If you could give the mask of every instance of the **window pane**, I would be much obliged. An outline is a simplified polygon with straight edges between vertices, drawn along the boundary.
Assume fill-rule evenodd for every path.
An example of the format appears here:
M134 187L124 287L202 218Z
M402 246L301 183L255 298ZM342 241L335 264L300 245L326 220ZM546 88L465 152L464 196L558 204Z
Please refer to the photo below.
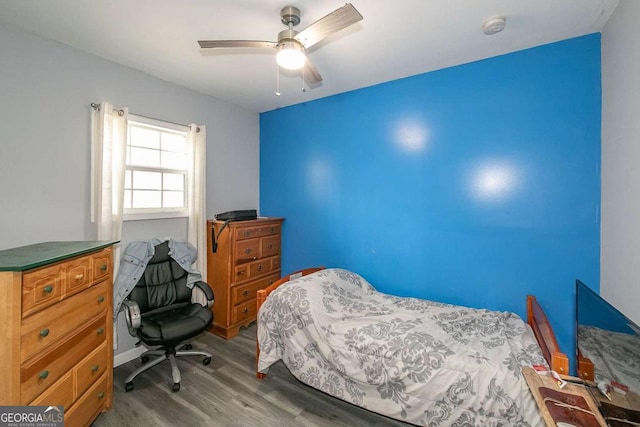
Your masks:
M184 207L184 191L163 191L163 207L168 208L173 208Z
M184 191L185 174L163 173L163 190L175 190Z
M162 157L161 166L162 168L182 170L186 169L186 155L183 153L176 153L172 152L162 151Z
M127 144L124 203L125 212L132 209L144 209L150 212L162 212L186 207L188 195L186 191L189 168L189 144L186 137L186 133L169 128L163 128L160 122L149 123L148 128L144 119L140 119L141 123L132 120L129 124L129 139Z
M162 175L160 172L133 171L133 183L135 189L162 190L162 181L161 183Z
M132 192L129 190L125 190L124 193L123 208L126 209L130 209L131 207L131 200Z
M160 152L156 150L140 148L132 147L131 149L130 164L134 165L152 167L160 167Z
M133 190L133 197L132 208L161 208L161 191Z
M186 149L186 136L172 133L162 133L162 145L161 149L163 150L175 152L185 153Z
M160 149L160 132L157 130L133 126L131 126L130 129L131 130L129 144L133 146L153 148Z

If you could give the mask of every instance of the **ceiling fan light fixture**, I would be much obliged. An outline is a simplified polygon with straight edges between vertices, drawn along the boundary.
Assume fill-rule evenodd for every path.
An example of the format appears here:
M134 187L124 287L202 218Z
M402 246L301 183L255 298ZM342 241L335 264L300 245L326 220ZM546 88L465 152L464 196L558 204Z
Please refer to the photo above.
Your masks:
M297 70L303 68L305 61L304 49L298 42L291 40L283 41L278 45L278 51L276 57L277 62L280 67L291 70Z

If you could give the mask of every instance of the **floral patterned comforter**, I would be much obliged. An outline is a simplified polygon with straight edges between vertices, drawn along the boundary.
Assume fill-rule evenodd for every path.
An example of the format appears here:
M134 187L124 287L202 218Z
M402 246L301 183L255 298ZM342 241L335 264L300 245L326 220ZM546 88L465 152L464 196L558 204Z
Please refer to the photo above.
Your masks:
M402 298L377 292L362 276L342 269L327 269L283 284L270 295L260 309L258 316L258 338L260 349L258 370L265 373L274 362L282 359L288 368L300 381L340 399L390 417L418 425L437 426L544 426L533 398L521 373L521 367L536 364L546 364L530 328L514 313L472 309L413 298Z

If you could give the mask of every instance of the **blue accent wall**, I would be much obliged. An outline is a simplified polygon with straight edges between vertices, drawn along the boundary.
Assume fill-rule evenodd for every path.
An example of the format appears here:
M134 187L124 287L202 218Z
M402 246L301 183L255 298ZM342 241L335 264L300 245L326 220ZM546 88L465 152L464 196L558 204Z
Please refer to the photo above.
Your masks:
M359 273L381 291L482 308L513 311L524 317L526 294L535 294L545 309L563 350L573 359L575 344L575 278L580 278L599 291L600 160L601 109L600 34L593 34L403 79L260 114L260 214L284 217L282 266L284 273L311 266L343 267ZM325 76L326 84L331 84L331 76Z

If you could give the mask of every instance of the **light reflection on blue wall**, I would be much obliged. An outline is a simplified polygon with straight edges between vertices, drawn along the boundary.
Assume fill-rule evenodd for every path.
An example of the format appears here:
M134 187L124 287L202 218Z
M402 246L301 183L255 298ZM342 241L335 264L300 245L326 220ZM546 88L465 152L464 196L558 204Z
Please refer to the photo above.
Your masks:
M315 265L343 267L360 273L381 291L476 307L513 311L524 317L526 294L535 294L544 306L563 349L573 355L574 282L579 277L599 289L600 125L600 34L595 34L404 79L261 114L260 214L285 217L282 260L284 273ZM296 123L296 132L283 132L282 123Z
M404 119L397 122L394 127L393 141L400 149L410 153L414 153L419 154L425 151L428 147L429 137L428 130L424 122L418 119Z
M475 170L473 170L469 180L469 191L471 196L480 202L487 203L493 203L506 202L518 189L518 166L510 163L509 161L497 159L479 163Z

